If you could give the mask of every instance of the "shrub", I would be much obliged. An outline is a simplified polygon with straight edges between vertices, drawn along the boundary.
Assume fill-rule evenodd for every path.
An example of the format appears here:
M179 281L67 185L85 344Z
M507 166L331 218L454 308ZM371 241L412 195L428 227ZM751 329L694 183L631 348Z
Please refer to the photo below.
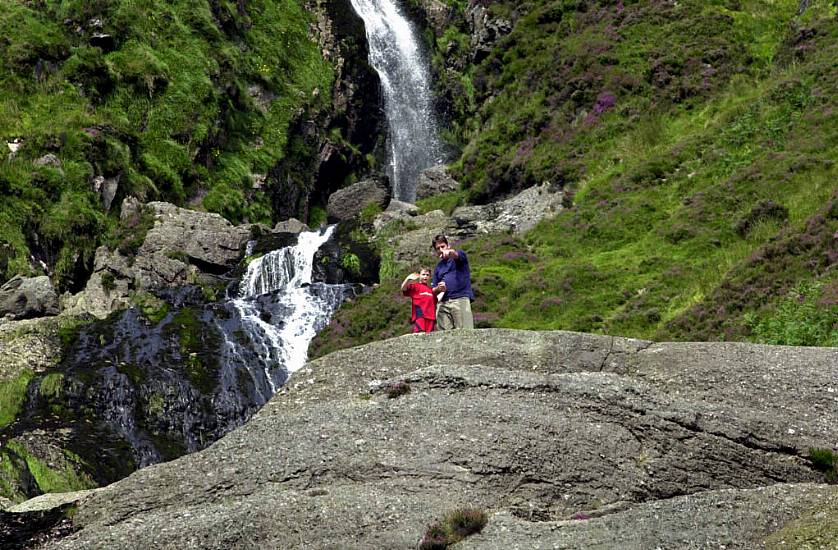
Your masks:
M448 539L445 530L441 524L436 522L428 526L426 533L423 536L419 543L419 550L444 550L448 545Z
M314 206L310 208L308 219L308 225L313 229L323 226L327 223L328 216L326 210L319 206Z
M109 292L115 289L115 279L114 275L110 272L106 272L101 275L101 281L103 289L107 292Z
M809 283L801 283L789 292L788 296L781 300L774 312L768 316L761 319L752 314L747 316L745 321L752 330L754 341L762 343L785 345L816 346L838 346L838 327L835 322L838 306L819 304L818 300L823 288L823 283L817 281Z
M351 274L354 275L358 275L360 272L360 259L356 254L348 253L343 256L341 263L343 268Z
M760 202L754 206L748 214L736 222L734 229L736 233L743 237L747 236L751 229L760 221L771 220L775 220L779 222L785 222L789 216L788 208L771 200L766 200Z
M432 550L443 549L481 531L485 526L488 520L487 514L478 508L464 507L449 512L441 522L435 522L430 524L419 543L419 548L423 550Z

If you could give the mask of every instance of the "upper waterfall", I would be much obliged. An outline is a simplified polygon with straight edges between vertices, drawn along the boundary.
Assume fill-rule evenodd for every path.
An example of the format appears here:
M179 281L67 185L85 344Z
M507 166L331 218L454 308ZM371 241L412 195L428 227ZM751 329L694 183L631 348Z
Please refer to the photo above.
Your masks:
M370 63L379 74L384 93L385 109L388 123L389 171L394 198L407 202L415 202L417 179L423 170L443 162L442 146L437 134L437 129L430 90L430 80L427 60L419 44L416 32L401 12L394 0L351 0L354 9L364 21L369 45Z

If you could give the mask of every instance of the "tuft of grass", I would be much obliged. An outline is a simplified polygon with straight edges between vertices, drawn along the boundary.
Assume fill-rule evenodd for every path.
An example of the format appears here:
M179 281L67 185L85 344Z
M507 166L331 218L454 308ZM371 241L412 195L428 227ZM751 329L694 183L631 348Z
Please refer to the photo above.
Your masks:
M465 204L465 193L457 191L451 191L416 201L416 205L419 209L419 214L424 214L436 210L441 210L449 215L453 212L456 207Z
M419 544L419 548L423 550L431 550L444 549L463 540L467 537L480 532L486 526L488 519L487 515L483 510L472 507L464 507L448 512L441 522L435 522L429 525Z
M352 275L358 275L360 272L360 261L359 257L355 254L351 253L347 253L343 255L341 262L342 267L346 270Z
M362 223L367 224L371 224L376 217L383 211L381 205L375 202L371 202L364 206L360 213L360 219Z
M55 493L76 491L93 488L97 484L88 476L81 472L84 465L81 459L70 451L64 449L62 459L64 463L62 467L55 467L55 465L49 464L28 452L24 446L12 440L6 445L13 452L24 459L27 467L41 492L46 493Z
M822 448L811 448L809 451L809 459L812 463L813 467L817 470L824 473L827 483L838 483L838 454L830 449Z

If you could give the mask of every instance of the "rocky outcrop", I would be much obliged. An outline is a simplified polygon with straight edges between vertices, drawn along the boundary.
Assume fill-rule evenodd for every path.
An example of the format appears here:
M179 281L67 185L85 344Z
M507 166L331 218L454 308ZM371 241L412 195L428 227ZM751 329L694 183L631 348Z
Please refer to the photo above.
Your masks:
M327 211L330 221L347 221L359 216L364 209L370 205L375 205L381 209L386 207L390 199L389 183L385 177L374 177L356 183L335 192L329 197Z
M113 312L130 307L131 303L130 295L135 286L134 282L135 272L129 264L129 260L118 251L110 252L107 247L101 246L96 251L93 271L83 291L76 294L62 296L62 306L65 313L72 315L89 314L102 319Z
M280 219L295 217L306 219L313 205L321 206L328 200L329 194L337 190L350 173L362 178L369 172L369 158L383 159L383 134L384 123L378 76L368 63L368 52L363 22L355 13L349 0L306 0L305 5L314 18L310 31L310 37L319 44L323 56L332 66L335 77L330 96L332 101L316 112L307 111L298 114L289 131L293 140L284 159L267 173L265 188L272 200L275 215Z
M439 209L420 216L412 211L389 208L375 219L374 225L379 234L389 235L388 224L401 224L401 229L396 235L388 237L387 245L393 249L395 261L406 264L427 261L429 257L431 239L437 234L446 234L456 247L456 241L484 234L511 232L517 234L530 230L541 220L553 216L562 209L563 192L553 190L548 184L527 189L510 199L486 205L457 207L450 217Z
M453 212L452 216L456 229L456 233L466 236L491 233L511 232L517 234L525 232L533 228L541 220L547 217L554 216L562 207L563 192L553 190L550 184L545 184L526 189L517 195L506 200L484 205L459 207Z
M423 25L431 28L437 37L442 36L450 22L453 12L452 8L444 2L440 0L412 0L406 3L409 10L414 19L418 19Z
M512 30L512 22L508 19L493 17L488 9L479 2L471 2L465 14L471 33L471 41L472 63L478 63L488 57L497 41Z
M207 449L174 462L147 468L79 500L72 523L80 530L48 548L177 546L186 548L234 546L285 547L414 548L427 525L458 505L478 506L490 515L485 530L463 544L468 548L695 547L752 548L818 514L823 526L813 547L834 542L838 487L828 485L807 459L809 449L833 445L838 437L838 402L834 380L838 379L838 350L726 344L657 343L576 333L481 330L407 336L338 352L308 364L254 419ZM411 392L391 400L382 389L397 380L408 383Z
M235 268L244 255L246 244L253 233L271 231L267 228L252 225L234 226L218 214L189 210L164 202L154 202L143 205L133 199L129 198L122 202L121 223L124 229L137 243L135 251L123 253L122 244L113 251L104 246L97 248L92 273L83 291L76 294L62 296L62 306L67 313L77 315L86 313L101 318L131 305L131 294L136 291L154 291L191 284L219 285L227 281L221 277ZM139 220L149 216L148 227L144 230Z
M444 166L436 166L422 172L417 183L416 192L416 199L418 200L457 190L459 189L459 183L448 174Z
M183 209L164 202L152 202L145 206L153 212L155 221L154 226L147 234L133 265L136 276L137 286L144 289L149 289L186 284L189 280L191 264L207 274L222 274L233 268L243 256L245 246L250 237L250 232L246 228L234 226L220 215Z
M140 250L140 256L150 256L163 253L182 253L188 256L190 260L194 260L213 268L228 269L234 266L240 258L250 234L246 229L234 226L219 214L201 212L180 208L168 203L160 202L153 202L145 205L153 211L155 226L148 233Z
M48 276L43 276L28 278L19 276L15 276L0 287L0 316L12 319L23 319L55 315L59 314L59 303L57 295Z

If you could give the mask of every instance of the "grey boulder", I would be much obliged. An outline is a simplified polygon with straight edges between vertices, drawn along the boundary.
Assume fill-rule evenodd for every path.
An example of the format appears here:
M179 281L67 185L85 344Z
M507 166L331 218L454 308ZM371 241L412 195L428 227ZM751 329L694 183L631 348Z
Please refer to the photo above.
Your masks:
M359 216L363 210L371 204L375 204L382 209L387 206L390 198L390 192L387 178L379 177L373 177L356 183L332 193L329 198L327 205L327 213L330 221L345 221Z
M220 215L184 209L165 202L150 202L145 207L152 210L155 221L153 227L149 230L134 262L137 283L140 288L149 289L185 284L196 271L219 274L235 267L244 254L245 246L252 235L247 228L233 225Z
M6 282L0 289L0 317L4 316L14 319L22 319L47 316L53 316L59 314L59 303L57 295L48 276L43 276L27 278L18 275Z

